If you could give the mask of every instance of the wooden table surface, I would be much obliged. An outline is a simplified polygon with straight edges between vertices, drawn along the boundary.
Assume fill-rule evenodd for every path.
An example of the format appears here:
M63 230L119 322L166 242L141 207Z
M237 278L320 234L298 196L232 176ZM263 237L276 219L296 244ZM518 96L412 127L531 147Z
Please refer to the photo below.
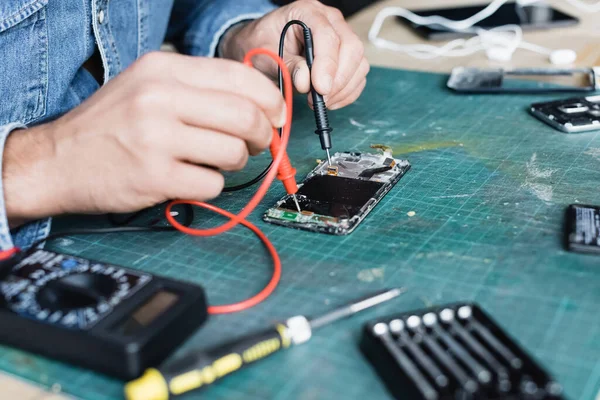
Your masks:
M383 8L389 6L399 6L411 9L436 8L441 5L446 6L472 4L474 1L462 0L384 0L355 15L349 20L352 27L363 40L367 58L373 66L378 66L436 72L448 72L453 68L459 66L498 67L537 67L550 66L546 56L525 50L517 50L511 62L503 63L489 61L483 51L467 57L455 58L439 58L432 60L419 60L402 53L378 49L368 41L368 32L377 13ZM581 19L581 23L575 27L525 33L525 40L536 44L555 49L570 48L579 53L575 65L583 67L595 65L600 65L600 25L597 21L600 14L588 14L572 8L564 0L550 0L553 6L577 16ZM14 377L0 373L0 394L2 398L26 400L58 400L68 398L60 393L60 387L52 385L52 393L48 392ZM404 44L417 43L427 43L407 28L395 22L391 17L383 27L381 37Z

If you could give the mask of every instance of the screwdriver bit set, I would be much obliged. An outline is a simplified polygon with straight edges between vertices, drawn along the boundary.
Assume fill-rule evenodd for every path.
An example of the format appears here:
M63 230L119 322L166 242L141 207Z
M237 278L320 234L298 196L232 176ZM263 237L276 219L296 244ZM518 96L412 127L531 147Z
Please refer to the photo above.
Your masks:
M510 399L553 400L562 399L562 386L556 382L503 331L477 304L461 303L396 315L368 322L364 327L360 346L362 351L384 381L388 389L397 399L426 400Z

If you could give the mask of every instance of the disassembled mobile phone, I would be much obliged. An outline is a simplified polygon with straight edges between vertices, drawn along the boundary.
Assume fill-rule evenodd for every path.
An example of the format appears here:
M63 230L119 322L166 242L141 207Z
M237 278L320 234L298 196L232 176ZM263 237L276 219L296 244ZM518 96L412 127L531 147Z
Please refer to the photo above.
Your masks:
M465 67L458 67L453 69L447 84L448 88L457 92L468 93L534 93L591 92L600 90L600 68L574 68L570 69L548 68L531 68L509 69L495 68L485 69ZM539 78L539 81L556 84L551 86L547 85L531 85L525 86L521 83L526 79L531 81L531 77Z
M600 95L587 97L573 98L563 100L533 104L530 109L531 113L539 119L558 130L568 133L578 133L596 130L600 130Z
M358 225L410 168L409 161L394 159L389 149L382 154L373 154L344 152L333 155L331 165L326 161L322 161L306 178L299 186L298 201L302 212L298 212L291 196L286 196L264 214L263 219L267 222L292 228L337 235L346 235L352 232Z

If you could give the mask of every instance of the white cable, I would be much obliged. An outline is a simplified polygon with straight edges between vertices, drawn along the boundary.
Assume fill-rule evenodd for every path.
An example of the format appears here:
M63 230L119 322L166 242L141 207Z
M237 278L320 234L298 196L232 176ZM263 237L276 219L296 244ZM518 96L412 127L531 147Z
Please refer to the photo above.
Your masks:
M469 19L468 24L464 21L451 21L441 17L422 17L400 7L391 7L383 9L377 16L369 32L369 40L377 47L395 51L405 52L416 58L423 59L431 59L439 57L461 57L473 54L479 51L502 47L511 54L519 47L522 40L522 28L516 25L501 26L487 30L479 28L475 29L471 26L491 15L507 0L497 0ZM386 18L400 16L416 24L425 25L435 24L449 29L467 33L473 33L477 35L469 39L455 39L442 46L437 46L426 44L409 45L397 43L378 37Z
M417 59L433 59L439 57L461 57L473 54L480 51L485 51L490 58L502 61L508 61L517 48L524 49L546 55L551 55L556 52L563 52L567 50L554 51L550 49L524 41L521 27L517 25L508 25L497 27L487 30L480 28L473 28L476 24L494 14L503 5L509 0L494 0L486 7L472 16L464 20L456 21L439 16L423 17L401 7L390 7L382 9L377 15L369 32L369 40L377 47L400 52L404 52ZM434 26L446 28L452 31L477 34L469 39L459 39L453 40L442 46L437 46L426 44L401 44L378 37L386 20L391 17L402 17L417 25ZM584 3L580 0L567 0L571 5L589 12L600 11L600 2L592 4ZM517 6L524 6L533 4L543 0L517 0ZM550 57L556 62L565 59L564 57Z
M580 0L566 0L570 5L583 11L588 13L592 13L599 12L600 10L600 2L590 3L584 2Z

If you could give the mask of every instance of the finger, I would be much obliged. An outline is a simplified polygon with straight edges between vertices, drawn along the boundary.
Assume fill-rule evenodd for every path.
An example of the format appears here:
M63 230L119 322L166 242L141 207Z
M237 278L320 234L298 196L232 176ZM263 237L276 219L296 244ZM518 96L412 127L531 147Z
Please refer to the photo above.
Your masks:
M338 103L333 104L329 109L333 110L339 109L355 102L360 96L364 90L367 82L366 78L363 78L363 81L359 83L355 90Z
M213 167L225 171L235 171L243 169L248 161L249 153L246 142L236 137L219 132L192 127L188 125L180 124L175 136L177 139L170 142L171 149L170 153L176 158L180 160L199 165L203 165ZM252 154L256 155L258 152L254 151Z
M176 96L173 96L177 115L182 122L195 127L224 133L242 139L247 143L250 153L257 154L268 147L272 138L272 126L269 120L262 110L253 102L245 98L229 93L210 90L194 90L187 88L178 92Z
M312 71L312 82L316 90L321 94L326 95L330 93L333 87L334 78L337 74L340 48L340 39L337 33L333 28L331 24L324 14L320 12L312 12L302 16L304 21L311 27L313 33L314 49L315 56Z
M287 62L288 68L292 76L293 81L295 89L300 93L308 93L310 89L310 72L308 66L304 57L294 56Z
M333 87L328 97L331 97L344 90L354 76L356 71L360 68L364 53L364 47L362 42L352 30L345 20L341 12L334 8L329 7L326 15L332 26L337 33L341 42L340 47L338 67L337 73L335 77Z
M223 175L212 169L181 162L174 162L170 170L169 179L165 182L168 198L175 199L187 199L201 201L205 201L213 199L219 195L222 191L224 186L224 179Z
M341 91L326 100L329 106L333 106L339 103L344 101L349 95L353 93L366 77L370 69L370 67L366 59L362 59L364 60L360 63L360 67L356 70L354 75L351 79Z
M265 113L273 126L280 127L284 125L286 117L285 103L275 84L263 74L255 69L234 61L221 59L209 59L169 53L165 55L144 56L142 63L149 66L145 68L156 70L160 73L167 73L178 82L199 89L212 90L232 93L246 98L258 105Z

